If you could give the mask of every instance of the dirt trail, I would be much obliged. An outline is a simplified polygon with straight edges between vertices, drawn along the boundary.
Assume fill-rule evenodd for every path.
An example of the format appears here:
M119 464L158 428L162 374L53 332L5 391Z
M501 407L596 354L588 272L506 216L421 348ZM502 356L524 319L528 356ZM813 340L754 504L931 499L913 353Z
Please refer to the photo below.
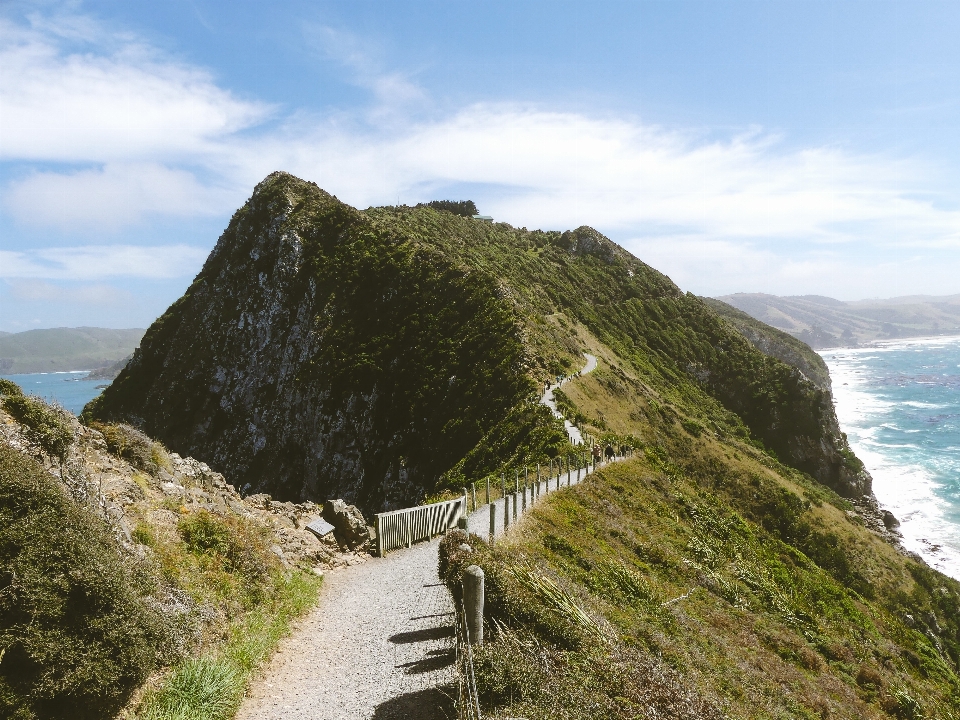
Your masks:
M583 438L580 430L576 427L559 412L554 396L554 391L565 383L573 379L573 377L568 377L557 385L548 385L540 399L540 402L550 408L557 418L562 418L571 444L575 445L579 445L583 444ZM596 369L598 363L596 356L586 353L584 355L587 360L586 366L578 373L581 376L589 373Z

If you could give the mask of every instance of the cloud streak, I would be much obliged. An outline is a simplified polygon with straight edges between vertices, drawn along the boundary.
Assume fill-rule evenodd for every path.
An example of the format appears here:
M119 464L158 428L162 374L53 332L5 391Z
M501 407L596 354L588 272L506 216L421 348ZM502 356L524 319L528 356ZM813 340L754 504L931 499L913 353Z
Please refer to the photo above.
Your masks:
M90 245L61 248L48 248L26 251L0 250L0 278L70 280L92 280L113 277L124 277L158 279L189 277L197 273L208 253L205 249L184 245L150 246L115 245Z
M353 36L328 28L307 28L319 48L372 96L371 112L320 118L300 111L284 117L265 103L241 99L219 86L208 72L165 57L134 36L105 43L94 25L83 19L0 27L4 129L0 142L0 159L58 163L6 183L4 208L20 225L119 231L158 216L188 218L229 214L267 173L281 168L305 177L356 206L413 202L467 193L487 212L516 225L560 229L586 224L596 226L695 288L719 292L756 287L741 284L760 277L780 284L765 290L795 290L806 284L823 293L824 277L835 283L850 270L850 248L859 247L861 279L891 277L889 252L910 252L917 269L922 260L960 248L960 213L935 194L938 170L908 158L858 155L835 147L792 148L784 138L756 129L718 139L644 124L631 117L603 117L511 104L474 104L444 115L423 118L429 96L403 73L383 68ZM199 251L182 245L164 249L105 245L4 253L1 273L6 277L174 277L181 266L200 267ZM92 45L84 54L69 49L78 37ZM721 267L728 285L712 283ZM960 259L945 264L960 276Z

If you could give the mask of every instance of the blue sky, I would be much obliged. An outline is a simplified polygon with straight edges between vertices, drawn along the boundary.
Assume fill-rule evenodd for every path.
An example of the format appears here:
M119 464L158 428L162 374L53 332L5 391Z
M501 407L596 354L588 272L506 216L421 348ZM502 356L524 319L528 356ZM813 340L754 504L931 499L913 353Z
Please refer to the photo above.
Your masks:
M960 293L960 4L953 2L634 1L630 2L217 2L172 0L162 3L98 2L0 3L0 330L67 325L146 326L184 291L229 219L259 180L276 168L294 172L357 206L472 198L483 212L518 226L555 230L591 224L696 294L758 292L831 295L842 299Z

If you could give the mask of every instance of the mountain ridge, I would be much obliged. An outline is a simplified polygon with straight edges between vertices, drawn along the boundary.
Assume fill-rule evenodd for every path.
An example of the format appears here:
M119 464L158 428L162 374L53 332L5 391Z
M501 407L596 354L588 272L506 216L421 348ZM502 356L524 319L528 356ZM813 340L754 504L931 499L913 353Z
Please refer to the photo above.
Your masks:
M494 473L504 463L544 460L568 448L562 428L537 402L536 384L573 370L587 342L595 342L637 374L639 390L656 405L679 403L722 433L750 437L843 494L857 496L870 493L870 478L852 457L836 425L828 391L807 380L794 368L758 351L702 302L591 228L546 232L477 221L427 207L351 208L316 186L281 172L267 176L232 220L189 290L151 326L130 363L84 413L86 418L134 423L178 452L195 456L233 477L249 492L268 492L293 500L341 496L369 510L415 503L431 493Z

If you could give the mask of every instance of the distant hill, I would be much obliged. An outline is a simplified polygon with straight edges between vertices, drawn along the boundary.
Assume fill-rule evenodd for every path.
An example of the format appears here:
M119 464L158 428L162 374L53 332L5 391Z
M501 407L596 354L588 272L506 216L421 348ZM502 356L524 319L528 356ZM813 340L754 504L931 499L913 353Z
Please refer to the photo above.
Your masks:
M960 334L960 294L945 296L910 296L879 300L843 301L816 295L792 296L778 296L759 293L738 293L717 298L754 318L791 334L814 348L854 346L878 340L935 335L949 335Z
M130 355L138 347L145 329L112 329L88 327L28 330L23 332L0 334L0 373L11 374L95 369L111 365Z

